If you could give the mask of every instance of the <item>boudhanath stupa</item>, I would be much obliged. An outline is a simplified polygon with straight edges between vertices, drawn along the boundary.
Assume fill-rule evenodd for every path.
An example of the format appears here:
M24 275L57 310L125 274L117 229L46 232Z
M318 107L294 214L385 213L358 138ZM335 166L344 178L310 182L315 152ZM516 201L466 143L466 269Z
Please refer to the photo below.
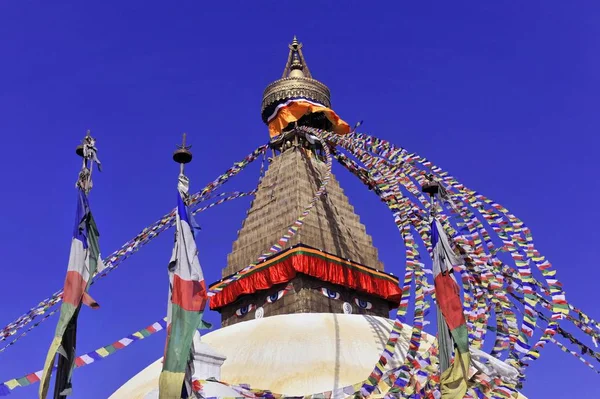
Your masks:
M261 273L268 271L269 275L260 277L258 281L250 275L235 282L236 293L226 297L223 292L211 297L210 308L221 313L222 328L202 336L214 374L205 377L297 396L329 391L333 392L361 381L371 372L383 349L394 323L389 317L390 310L398 306L401 292L398 278L386 272L370 237L336 179L331 174L326 191L304 221L302 228L276 255L261 265ZM227 277L255 261L269 245L279 239L311 200L327 172L322 154L292 128L297 125L327 129L329 122L322 114L305 116L270 143L274 155L262 180L235 242L222 275ZM278 106L296 98L308 99L331 108L330 92L327 86L313 78L302 52L302 45L294 37L282 77L265 88L262 103L262 117L265 123ZM113 394L111 399L158 398L158 380L162 365L162 357L136 375ZM412 330L406 325L392 362L387 366L390 370L403 364ZM421 345L422 352L428 350L433 338L426 335L426 343ZM337 274L327 273L326 268L333 264L340 266Z
M358 131L361 121L352 127L333 111L329 87L312 77L300 43L294 36L281 78L266 86L260 111L269 140L193 195L184 168L193 158L185 136L172 157L179 165L177 207L105 258L101 258L98 232L88 201L94 167L100 168L95 140L89 132L75 152L84 159L77 179L78 203L64 287L0 330L0 341L10 340L0 352L15 344L43 321L61 314L42 370L0 383L0 397L10 394L12 390L39 383L38 398L47 399L53 378L53 398L60 399L72 393L74 371L120 351L148 336L166 330L164 355L133 376L112 394L110 399L250 398L259 399L423 398L430 399L520 399L528 367L537 360L545 346L554 345L597 372L590 359L599 360L600 324L568 301L552 263L537 249L529 226L503 206L465 185L430 160L387 141ZM113 343L82 355L76 351L78 315L83 306L98 307L88 288L170 227L175 227L175 241L169 265L169 293L166 317ZM253 197L219 280L207 285L199 261L203 243L196 243L194 215L224 202L248 196ZM389 210L400 236L403 264L392 271L382 263L371 237L331 170L334 160L355 177ZM261 158L259 183L249 192L220 192L221 185ZM206 308L221 315L221 327L204 334Z

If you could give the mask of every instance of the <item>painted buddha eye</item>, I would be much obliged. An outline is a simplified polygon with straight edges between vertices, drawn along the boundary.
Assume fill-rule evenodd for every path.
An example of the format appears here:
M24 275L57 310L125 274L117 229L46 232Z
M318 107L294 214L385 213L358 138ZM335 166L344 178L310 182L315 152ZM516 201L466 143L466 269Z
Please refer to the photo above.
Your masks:
M251 304L244 306L236 310L236 312L235 312L238 317L243 317L255 308L255 306L254 304Z
M286 292L286 290L280 290L272 294L267 297L267 302L269 303L273 303L282 298Z
M340 298L340 294L337 292L327 288L323 287L321 290L324 296L325 296L331 299L336 299L336 300Z
M363 300L358 298L354 298L354 301L357 306L362 309L367 309L367 310L372 308L372 303L368 301Z

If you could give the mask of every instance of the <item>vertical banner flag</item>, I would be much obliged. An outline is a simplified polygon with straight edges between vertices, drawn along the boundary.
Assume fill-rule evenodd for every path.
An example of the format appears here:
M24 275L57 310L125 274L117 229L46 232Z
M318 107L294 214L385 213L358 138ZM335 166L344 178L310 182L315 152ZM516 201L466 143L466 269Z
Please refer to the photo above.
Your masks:
M190 386L189 381L185 381L188 364L192 358L191 354L193 338L201 326L203 313L207 300L207 294L203 275L200 264L193 230L196 226L192 216L187 207L185 201L188 195L189 181L185 175L179 174L178 199L176 226L176 239L171 259L168 267L170 284L167 320L167 338L162 370L159 381L159 399L180 399L185 385Z
M51 344L44 366L39 389L39 399L45 399L48 391L53 363L58 352L59 358L55 388L55 398L68 395L71 391L71 377L75 356L77 317L82 303L96 309L98 305L87 293L90 279L96 271L99 263L99 247L98 240L99 234L88 203L88 199L84 190L80 188L78 192L78 200L76 218L71 247L67 273L64 286L63 301L60 311L60 316L54 338Z
M439 336L447 339L440 339L440 345L445 344L446 348L440 348L440 354L451 354L454 345L454 362L441 372L440 383L442 395L442 399L462 399L467 391L467 386L470 357L468 338L468 332L458 285L453 277L453 266L461 263L460 259L456 256L440 223L434 219L431 225L431 242L433 250L433 270L436 298L443 317L443 322L439 329L447 328L450 332L449 338L443 329ZM449 365L449 359L440 360L440 364Z

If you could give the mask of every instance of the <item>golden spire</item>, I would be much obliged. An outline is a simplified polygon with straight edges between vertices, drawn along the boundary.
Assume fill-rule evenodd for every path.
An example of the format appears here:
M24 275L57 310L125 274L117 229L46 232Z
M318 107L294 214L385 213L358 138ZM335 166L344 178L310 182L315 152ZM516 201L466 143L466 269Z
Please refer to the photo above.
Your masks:
M289 51L285 67L281 79L271 83L264 91L261 112L263 121L266 123L269 116L278 104L291 98L302 97L324 105L330 108L330 93L328 87L313 78L305 59L302 51L303 45L298 40L295 35L290 45L288 45Z
M298 42L297 38L298 37L294 36L291 44L288 44L289 52L285 68L282 75L282 79L288 77L302 77L313 78L309 70L302 52L302 43Z

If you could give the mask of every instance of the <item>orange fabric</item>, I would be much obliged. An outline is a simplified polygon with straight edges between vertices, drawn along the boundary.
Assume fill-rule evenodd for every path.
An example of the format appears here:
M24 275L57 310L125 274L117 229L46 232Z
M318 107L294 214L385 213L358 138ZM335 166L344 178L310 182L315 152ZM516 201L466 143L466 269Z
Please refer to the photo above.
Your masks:
M172 303L177 305L187 311L194 311L198 312L203 310L205 306L207 298L207 294L204 281L184 280L174 273L173 280L172 299Z
M279 110L276 116L269 124L269 132L271 138L278 136L287 125L298 120L305 115L322 111L333 125L334 132L341 135L348 134L350 131L350 126L344 121L332 110L326 107L314 105L310 103L301 101L294 101Z
M297 273L305 274L324 281L340 285L376 296L387 300L398 305L401 297L401 290L398 284L388 279L380 278L350 267L315 256L304 254L294 254L281 261L263 269L257 271L229 284L210 298L210 308L214 310L234 302L239 296L267 289L275 285L288 282L295 277Z

